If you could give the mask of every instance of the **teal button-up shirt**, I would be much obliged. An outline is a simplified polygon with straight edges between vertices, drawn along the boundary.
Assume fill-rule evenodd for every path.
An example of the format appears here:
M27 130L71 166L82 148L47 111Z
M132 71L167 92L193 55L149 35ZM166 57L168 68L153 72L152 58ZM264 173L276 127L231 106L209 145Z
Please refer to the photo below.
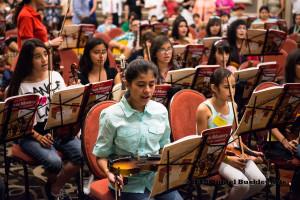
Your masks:
M108 157L109 155L114 153L118 155L132 155L136 157L138 151L141 157L145 157L149 153L158 153L160 148L163 148L166 144L170 143L170 127L168 117L168 113L165 107L161 104L150 100L147 104L143 113L140 112L131 108L124 95L120 102L120 103L113 105L108 108L103 110L100 117L98 138L92 153L98 157ZM151 192L154 181L156 172L142 172L128 178L128 183L121 192L144 193L145 187ZM111 188L114 188L110 185Z

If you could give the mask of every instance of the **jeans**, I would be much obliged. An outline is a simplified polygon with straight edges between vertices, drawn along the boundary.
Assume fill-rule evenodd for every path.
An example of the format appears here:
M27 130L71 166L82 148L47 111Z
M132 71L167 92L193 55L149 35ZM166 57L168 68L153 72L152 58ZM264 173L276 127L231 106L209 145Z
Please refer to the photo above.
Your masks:
M148 200L150 195L150 192L146 187L144 193L129 193L121 192L121 199L124 200ZM183 200L183 199L177 190L161 195L158 195L151 199L149 200ZM111 189L110 190L115 196L115 190Z
M62 142L58 139L54 137L53 146L49 149L43 147L35 140L31 138L27 137L19 139L19 143L20 147L25 153L29 154L39 161L44 167L44 169L48 172L54 174L59 174L62 168L62 161L60 157L58 155L56 150L59 150L67 160L68 160L74 165L81 165L81 144L78 138L75 138L65 142Z

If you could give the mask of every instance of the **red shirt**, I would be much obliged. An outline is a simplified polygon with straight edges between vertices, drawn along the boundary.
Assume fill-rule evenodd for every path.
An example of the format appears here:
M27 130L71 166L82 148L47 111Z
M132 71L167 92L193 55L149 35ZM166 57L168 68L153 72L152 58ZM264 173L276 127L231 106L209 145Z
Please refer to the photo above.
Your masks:
M46 28L41 21L41 16L34 9L27 5L24 5L24 6L19 14L17 21L18 37L17 36L18 43L18 47L19 51L21 50L22 40L26 40L32 38L36 38L42 41L43 42L47 42L47 30Z

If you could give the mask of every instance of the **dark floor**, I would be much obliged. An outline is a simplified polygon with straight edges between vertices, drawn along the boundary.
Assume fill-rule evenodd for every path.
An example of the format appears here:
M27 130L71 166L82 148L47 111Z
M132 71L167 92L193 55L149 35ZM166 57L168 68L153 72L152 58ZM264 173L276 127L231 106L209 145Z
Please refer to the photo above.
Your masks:
M42 200L46 199L44 185L46 182L46 178L43 173L43 169L42 166L29 166L28 171L29 169L30 193L30 199L35 200ZM17 163L11 163L11 172L9 178L9 185L10 199L15 200L21 200L25 199L25 192L24 185L23 170L22 165ZM77 186L74 179L72 179L71 182L66 184L65 187L66 192L70 195L72 199L91 199L87 197L82 197L78 198L77 193ZM201 199L205 200L207 199L211 199L214 187L206 186L201 186L202 190ZM222 199L226 196L230 188L227 184L220 186L217 199ZM0 156L1 163L0 172L1 176L4 177L3 147L1 145ZM263 191L255 195L252 199L266 199L266 190ZM275 185L271 185L270 188L269 199L275 199ZM288 186L282 188L281 199L287 199L286 194L288 190ZM188 187L184 187L180 191L184 199L187 199L187 195ZM275 174L271 173L271 178L274 178ZM290 177L288 177L292 175L287 175L288 183ZM8 155L10 155L10 150L8 147ZM265 167L262 164L260 167L261 168Z

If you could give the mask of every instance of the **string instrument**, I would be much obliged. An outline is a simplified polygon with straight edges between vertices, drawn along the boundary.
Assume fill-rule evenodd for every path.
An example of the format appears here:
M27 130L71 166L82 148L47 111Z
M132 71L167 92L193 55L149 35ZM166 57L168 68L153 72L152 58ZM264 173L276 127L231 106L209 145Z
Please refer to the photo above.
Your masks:
M139 21L138 26L137 35L136 46L139 47L140 47L140 23Z
M53 70L58 71L62 76L63 71L60 67L61 58L60 57L59 53L58 46L56 47L51 47L52 49L52 58ZM51 40L55 38L53 30L53 28L49 26L46 28L48 29L47 32L49 33L50 37Z
M108 168L111 173L115 174L119 174L123 176L124 177L129 177L134 174L137 174L143 171L157 171L158 166L160 163L160 158L159 156L155 157L156 159L145 157L147 158L140 158L140 160L137 159L130 156L120 156L113 154L108 157Z
M295 140L299 137L300 133L300 114L298 114L296 119L294 123L287 126L286 128L285 137L290 141Z
M119 54L124 53L118 48L113 48L112 51L113 55L121 55ZM123 40L121 40L116 43L123 44L121 45L127 46L128 42L129 41Z
M71 85L71 80L73 77L74 82L73 80L73 84L75 81L75 85L78 81L78 72L79 68L77 64L75 63L74 62L71 66L71 71L69 72L73 75L70 75L68 83L68 86Z

